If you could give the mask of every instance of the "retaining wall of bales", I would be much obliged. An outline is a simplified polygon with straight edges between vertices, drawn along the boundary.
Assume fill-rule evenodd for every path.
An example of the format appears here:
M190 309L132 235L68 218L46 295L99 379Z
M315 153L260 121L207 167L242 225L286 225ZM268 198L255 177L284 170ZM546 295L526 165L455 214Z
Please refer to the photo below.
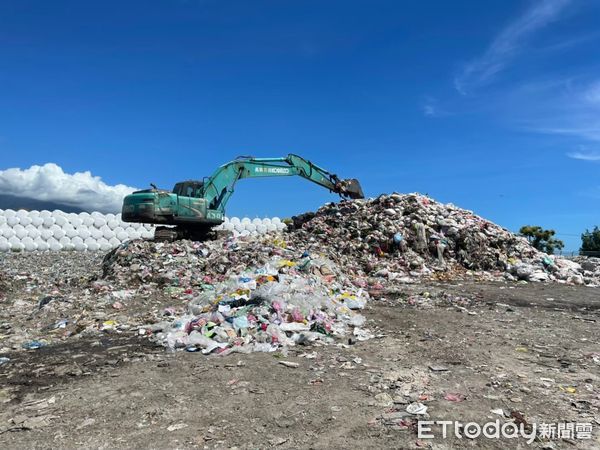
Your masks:
M88 251L107 251L128 240L143 238L148 239L154 236L154 225L122 222L121 214L83 213L65 213L61 211L30 211L0 210L0 252L15 251L56 251L65 250ZM246 236L262 234L285 229L285 224L278 218L254 219L233 217L225 219L224 223L216 228L231 231L236 236Z

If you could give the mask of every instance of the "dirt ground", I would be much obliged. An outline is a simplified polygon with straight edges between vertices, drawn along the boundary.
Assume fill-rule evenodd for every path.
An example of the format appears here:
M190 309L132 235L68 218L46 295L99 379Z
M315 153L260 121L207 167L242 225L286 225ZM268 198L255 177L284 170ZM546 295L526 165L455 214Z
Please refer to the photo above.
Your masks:
M292 347L287 355L280 353L232 354L228 356L204 356L198 353L169 352L133 332L107 332L99 336L78 336L35 350L15 350L0 355L10 360L0 366L0 448L323 448L599 448L600 348L598 329L600 298L598 289L546 284L466 283L409 285L394 297L373 299L364 313L376 338L363 342L347 342L334 346ZM529 446L524 439L441 438L441 428L434 427L435 439L418 439L416 420L422 419L485 423L496 420L532 424L567 422L592 423L592 439L538 439ZM408 294L458 296L466 301L435 304L406 302ZM10 288L4 299L3 324L10 322L10 298L19 294ZM415 416L404 412L415 401L427 406L427 416ZM296 362L298 367L288 367L281 362Z

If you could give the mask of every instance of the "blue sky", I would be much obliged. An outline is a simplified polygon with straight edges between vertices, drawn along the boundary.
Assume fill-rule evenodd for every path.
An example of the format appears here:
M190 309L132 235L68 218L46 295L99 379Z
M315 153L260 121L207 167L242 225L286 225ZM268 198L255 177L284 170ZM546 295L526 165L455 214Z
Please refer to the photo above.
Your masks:
M0 169L54 162L68 173L90 171L110 185L148 186L149 181L168 188L179 180L207 176L219 165L239 155L274 156L297 153L344 177L359 177L368 196L390 191L427 193L436 199L462 206L515 231L525 223L555 228L570 250L578 249L580 232L600 223L600 58L600 2L590 0L500 1L261 1L49 1L4 0L0 4ZM287 216L314 208L336 197L298 178L241 181L227 211L230 215Z

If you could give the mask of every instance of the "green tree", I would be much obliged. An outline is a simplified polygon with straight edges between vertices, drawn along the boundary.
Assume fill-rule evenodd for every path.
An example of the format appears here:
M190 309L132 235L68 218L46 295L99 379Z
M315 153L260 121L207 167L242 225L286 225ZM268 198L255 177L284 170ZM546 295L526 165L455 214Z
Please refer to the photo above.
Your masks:
M596 225L592 231L587 230L581 235L582 245L580 251L584 252L591 251L600 251L600 229Z
M554 230L545 230L539 226L533 226L527 225L520 227L519 234L527 238L532 246L539 250L549 254L553 254L555 250L559 250L564 248L564 242L554 238L555 232Z

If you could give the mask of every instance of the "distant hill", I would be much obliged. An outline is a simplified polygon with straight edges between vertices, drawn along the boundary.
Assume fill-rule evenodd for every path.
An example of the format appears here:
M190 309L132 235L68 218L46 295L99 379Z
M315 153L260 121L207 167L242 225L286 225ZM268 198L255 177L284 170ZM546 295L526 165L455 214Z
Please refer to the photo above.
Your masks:
M31 210L47 210L51 211L57 209L69 213L78 213L86 211L80 208L55 202L26 198L3 194L0 194L0 209L11 209L16 210L20 209Z

